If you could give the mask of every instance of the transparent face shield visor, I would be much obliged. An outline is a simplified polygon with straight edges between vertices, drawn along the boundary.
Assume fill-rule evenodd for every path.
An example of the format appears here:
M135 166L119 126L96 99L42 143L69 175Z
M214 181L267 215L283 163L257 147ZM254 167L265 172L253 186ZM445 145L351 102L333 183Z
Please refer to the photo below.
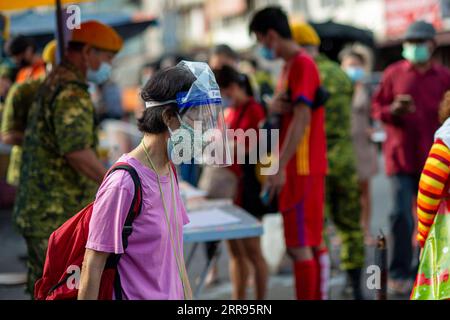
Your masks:
M193 129L192 143L193 157L194 163L212 166L227 166L231 165L231 159L226 132L226 126L224 120L223 112L221 104L208 104L189 108L181 117L182 122L180 128L181 130L189 127Z
M171 138L174 143L174 151L172 155L173 162L192 163L218 167L228 166L232 164L229 144L226 133L226 125L224 119L223 107L219 87L216 81L213 73L206 63L183 61L178 64L187 68L193 73L196 78L189 91L178 93L176 101L179 108L179 113L180 127L174 131L171 130ZM177 159L177 155L183 157L182 161ZM185 150L191 146L191 154L188 154L189 150ZM183 135L181 140L179 135Z

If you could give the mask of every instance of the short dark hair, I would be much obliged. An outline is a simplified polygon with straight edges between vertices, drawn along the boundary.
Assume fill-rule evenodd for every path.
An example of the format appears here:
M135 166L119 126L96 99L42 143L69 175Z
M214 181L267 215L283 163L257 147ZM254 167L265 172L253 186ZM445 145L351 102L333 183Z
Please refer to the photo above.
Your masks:
M280 7L276 6L270 6L256 12L252 18L249 27L249 33L258 32L264 35L271 29L278 33L282 38L288 39L292 39L291 29L290 28L288 18L284 11Z
M223 55L227 57L237 61L239 58L239 56L237 52L235 51L229 46L225 44L219 44L214 47L212 51L212 54L221 55Z
M27 48L31 47L34 53L35 51L36 53L36 45L33 39L22 35L19 35L9 40L5 45L5 50L8 55L13 56L21 54L25 52Z
M253 97L253 90L250 83L249 78L244 74L240 73L230 66L224 65L222 68L213 70L217 82L221 88L227 88L233 83L237 84L240 87L245 90L246 94Z
M188 68L179 65L167 68L157 71L147 82L144 86L141 92L141 98L145 101L160 101L175 100L178 92L187 91L189 90L196 78ZM176 103L170 103L165 105L153 107L145 109L142 117L138 121L138 128L141 132L155 134L159 134L166 131L167 127L163 120L163 114L168 111L170 116L175 116L179 113L178 108Z

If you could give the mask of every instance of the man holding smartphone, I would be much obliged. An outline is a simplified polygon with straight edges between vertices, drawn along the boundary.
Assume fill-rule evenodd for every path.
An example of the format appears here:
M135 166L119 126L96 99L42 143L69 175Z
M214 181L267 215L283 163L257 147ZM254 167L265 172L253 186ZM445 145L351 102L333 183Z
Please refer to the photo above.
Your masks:
M374 97L373 104L373 117L383 122L387 137L383 148L386 166L386 173L390 178L392 186L393 210L391 217L391 229L393 244L393 251L389 269L390 280L389 286L393 293L404 294L409 292L412 284L411 280L415 275L413 268L413 238L414 222L412 210L413 202L418 190L418 181L428 153L432 145L434 134L439 126L438 117L438 107L445 92L450 89L450 70L432 61L431 57L436 47L435 36L436 32L433 26L423 21L417 21L410 25L405 34L403 41L403 54L404 59L391 65L385 70L380 87Z

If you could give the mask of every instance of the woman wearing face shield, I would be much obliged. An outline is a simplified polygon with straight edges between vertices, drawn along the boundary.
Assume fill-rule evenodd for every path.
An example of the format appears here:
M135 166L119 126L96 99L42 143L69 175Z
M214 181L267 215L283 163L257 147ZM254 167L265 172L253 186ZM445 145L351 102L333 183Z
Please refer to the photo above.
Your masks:
M142 143L128 154L123 155L117 162L126 162L136 170L141 181L143 195L141 212L133 221L133 231L129 238L127 247L124 253L121 235L125 219L133 198L134 184L129 174L122 170L113 172L103 182L97 194L90 224L88 242L81 275L78 299L97 299L101 275L108 257L111 253L122 254L118 267L121 279L122 295L124 299L134 300L163 299L191 299L191 291L184 262L182 226L189 222L179 191L176 176L170 161L170 155L174 140L171 132L182 126L188 126L182 119L189 109L180 109L175 99L178 93L188 91L196 80L194 74L185 66L178 65L158 72L146 83L141 93L141 97L146 103L146 109L138 122L138 128L143 134Z

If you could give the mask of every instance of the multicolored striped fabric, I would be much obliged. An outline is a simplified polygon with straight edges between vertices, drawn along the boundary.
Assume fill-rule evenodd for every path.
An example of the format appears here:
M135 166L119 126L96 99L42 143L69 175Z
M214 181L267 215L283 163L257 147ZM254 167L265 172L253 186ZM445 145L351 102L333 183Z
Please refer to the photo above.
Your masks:
M420 178L417 202L418 228L418 233L417 238L422 248L424 244L439 207L442 198L447 192L446 187L450 172L450 149L438 138L433 145L430 151Z

